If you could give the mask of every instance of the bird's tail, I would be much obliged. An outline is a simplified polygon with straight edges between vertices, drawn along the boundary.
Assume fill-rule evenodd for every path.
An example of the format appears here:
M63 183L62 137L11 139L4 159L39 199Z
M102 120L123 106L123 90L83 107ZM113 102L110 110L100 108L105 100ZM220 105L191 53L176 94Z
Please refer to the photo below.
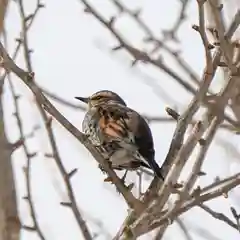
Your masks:
M161 168L159 167L157 163L154 159L148 160L147 160L141 155L137 149L137 147L133 144L127 143L123 141L119 142L119 144L123 149L124 149L131 152L131 154L136 160L137 158L139 162L140 161L147 167L148 167L154 171L154 172L157 176L158 177L164 181L164 177L163 177Z
M164 179L161 168L159 166L155 160L151 160L153 161L149 161L148 164L149 164L151 168L154 172L158 178L162 179L164 182Z
M143 156L141 156L139 152L137 152L138 158L140 155L140 159L145 166L148 167L153 170L156 176L164 181L164 179L161 168L159 166L155 160L154 159L150 160L147 161Z

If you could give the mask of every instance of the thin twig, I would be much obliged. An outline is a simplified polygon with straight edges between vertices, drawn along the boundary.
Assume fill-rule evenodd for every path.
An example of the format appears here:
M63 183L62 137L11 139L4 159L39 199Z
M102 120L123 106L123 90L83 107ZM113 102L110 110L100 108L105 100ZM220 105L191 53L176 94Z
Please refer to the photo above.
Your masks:
M185 202L183 206L172 213L174 216L178 216L183 213L187 211L193 207L210 200L219 197L220 195L221 197L223 192L228 192L240 184L240 174L236 174L231 177L224 180L224 183L218 184L217 184L207 192L205 193L201 193L197 196ZM166 216L164 212L163 213L162 212L163 216L158 220L154 221L152 225L149 226L148 230L150 231L164 224L169 224L169 218L172 219L171 215L166 217ZM138 228L140 229L133 229L134 233L133 231L134 236L138 236L144 233L145 233L144 229Z
M165 40L168 40L169 38L177 42L179 42L179 41L176 35L177 35L177 31L178 31L180 27L186 19L187 17L186 18L187 7L190 2L189 0L180 0L181 8L178 14L178 16L175 21L174 26L169 30L165 30L163 31Z
M20 115L20 110L18 100L19 102L20 98L16 93L12 81L10 74L7 74L9 82L10 90L12 94L15 110L14 116L16 117L18 127L20 135L20 139L23 139L19 142L23 148L27 161L26 168L25 166L23 170L25 175L26 180L26 184L27 194L24 198L28 203L29 204L30 212L31 217L33 222L33 226L22 225L25 230L36 231L40 239L44 240L46 239L40 226L37 219L37 215L34 207L31 188L31 161L34 156L36 156L36 153L30 153L26 143L26 138L24 135L23 127L22 122ZM1 79L3 82L6 75Z
M26 184L27 194L24 198L28 203L29 204L30 212L31 218L32 216L33 225L32 227L24 225L22 227L26 230L36 231L40 239L44 240L46 239L40 226L37 219L37 215L34 207L32 195L31 184L31 164L32 158L37 154L33 153L30 153L26 143L26 140L23 140L21 144L23 148L27 162L26 166L23 170L25 175L26 180ZM14 114L16 118L20 134L20 138L25 139L23 131L23 127L21 118L20 117L20 111L18 101L19 101L19 97L15 92L15 90L11 79L9 74L8 78L10 87L15 107L15 112Z
M28 19L26 25L26 31L29 31L40 10L40 9L45 7L41 2L40 0L37 0L35 9L28 17ZM20 37L16 39L17 45L15 49L13 54L12 55L12 59L15 60L20 50L20 48L22 44L22 31L20 34ZM6 76L7 76L7 72L1 76L0 81L1 82L3 82Z
M73 175L74 174L67 173L62 163L57 147L53 133L52 128L51 122L51 118L48 118L41 104L37 101L37 105L40 112L44 120L48 135L50 143L52 148L53 154L53 158L54 158L59 169L63 179L66 185L68 196L70 200L70 204L69 202L68 205L72 210L76 220L83 235L85 240L92 240L92 237L90 232L77 206L76 200L73 191L70 181L70 179ZM26 18L24 10L23 1L19 0L19 4L20 12L22 20L22 29L23 37L22 41L23 43L24 55L28 71L31 72L33 71L32 63L28 43L28 39L26 23Z
M84 106L70 102L71 101L68 101L54 93L44 88L40 87L39 87L44 94L50 98L62 104L75 110L85 111L87 109Z
M140 29L142 29L145 34L146 34L146 38L144 38L144 42L149 43L153 43L156 45L151 53L155 52L161 48L168 54L173 58L173 59L182 69L184 71L189 75L190 80L192 80L195 84L199 85L199 78L192 68L191 67L181 56L178 52L173 50L169 47L167 46L166 41L160 39L156 37L152 30L150 28L144 21L141 17L140 11L133 11L131 10L119 0L111 0L118 9L120 13L120 14L124 13L132 17L138 25ZM180 18L182 14L185 10L187 6L187 2L190 0L184 0L184 2L182 5L182 13L178 14ZM177 32L178 28L181 24L177 18L176 23L176 24L174 28L175 33L174 34ZM168 30L168 32L173 32L173 28L172 30Z
M190 234L189 231L189 230L184 223L183 220L182 220L178 217L177 219L176 217L176 222L181 229L186 239L187 240L193 240L193 239ZM163 238L164 234L163 230L162 232L162 227L160 227L160 228L157 232L154 238L154 240L161 240Z
M239 228L237 224L236 224L225 215L222 213L217 212L208 207L207 205L203 204L199 204L199 207L206 211L208 213L213 217L216 219L217 219L224 222L230 226L234 228L239 231Z
M221 54L221 50L217 48L212 59L209 46L205 31L204 20L203 5L203 1L199 2L199 26L194 26L194 29L199 32L205 49L206 61L206 67L202 79L200 88L198 92L195 96L188 108L185 112L181 117L176 128L169 152L164 163L166 167L172 166L171 162L174 158L182 146L183 138L187 126L190 122L194 114L199 107L200 103L204 102L204 97L216 71ZM143 221L144 220L143 215L140 219L135 217L135 218L130 214L124 222L115 239L124 239L125 233L125 229L129 234L129 228L131 225L133 230L135 225L136 227L137 222L140 223L142 219L144 227L150 225ZM154 187L158 186L157 181L152 181L150 188L150 192L154 190ZM236 83L236 79L229 79L230 85L226 85L226 89L231 85L231 89L233 89L233 82ZM229 34L230 29L232 34L228 37L230 38L234 32L231 27L233 24L236 30L237 26L233 21L227 34ZM229 90L226 91L227 94L223 97L225 105L229 96ZM165 197L163 202L161 198L161 208L167 197ZM161 191L161 196L166 196L162 193L166 193L163 191ZM208 124L210 123L210 119L208 119ZM149 232L149 229L144 229ZM165 194L169 195L169 192ZM154 205L159 206L155 203ZM219 111L219 106L217 108ZM211 113L210 116L212 118ZM145 216L147 217L147 213ZM169 162L169 164L166 163ZM151 219L154 220L154 218Z
M192 93L195 93L195 89L192 85L187 82L174 71L164 63L158 59L151 58L147 53L138 49L134 47L130 44L116 31L114 27L114 23L116 20L115 16L109 21L105 20L101 15L88 1L84 0L80 0L85 6L85 12L89 14L90 13L91 14L110 31L119 42L119 45L113 48L113 50L118 51L116 50L124 49L134 58L133 65L137 63L139 61L145 63L149 63L158 68L159 68L166 73L171 77L174 79L183 87L188 91Z
M141 211L143 208L143 204L135 198L132 194L126 187L115 173L97 150L86 137L83 133L82 133L67 120L50 102L43 94L35 83L34 78L34 73L30 73L23 70L16 65L7 53L0 41L0 55L2 58L0 62L2 67L7 71L11 71L21 79L31 90L35 96L38 102L44 106L45 110L51 114L55 118L71 133L87 148L95 159L102 165L104 169L108 174L112 181L116 186L118 191L122 194L129 206L137 212Z

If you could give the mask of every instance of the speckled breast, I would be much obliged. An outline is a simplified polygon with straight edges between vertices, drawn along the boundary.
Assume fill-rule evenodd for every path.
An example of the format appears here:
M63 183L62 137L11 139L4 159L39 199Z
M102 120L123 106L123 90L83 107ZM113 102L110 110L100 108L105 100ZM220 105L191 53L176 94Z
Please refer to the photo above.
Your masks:
M85 134L88 135L89 139L92 143L92 144L96 146L100 146L102 142L102 135L98 126L99 116L98 112L97 111L94 107L88 110L88 111L85 115L84 119L82 123L82 129Z

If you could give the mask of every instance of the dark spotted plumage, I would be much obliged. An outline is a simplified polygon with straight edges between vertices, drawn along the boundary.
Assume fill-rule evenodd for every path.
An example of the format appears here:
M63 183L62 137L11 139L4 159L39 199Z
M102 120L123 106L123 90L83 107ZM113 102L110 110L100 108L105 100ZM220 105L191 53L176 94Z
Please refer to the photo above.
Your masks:
M141 166L151 168L159 178L163 178L159 167L154 158L155 154L153 140L151 131L147 123L142 116L135 111L127 107L123 99L115 93L108 91L100 91L87 98L76 97L80 100L89 104L89 109L84 118L82 126L84 133L88 136L90 141L100 150L104 157L110 161L113 168L119 170L124 169L131 170L139 168Z

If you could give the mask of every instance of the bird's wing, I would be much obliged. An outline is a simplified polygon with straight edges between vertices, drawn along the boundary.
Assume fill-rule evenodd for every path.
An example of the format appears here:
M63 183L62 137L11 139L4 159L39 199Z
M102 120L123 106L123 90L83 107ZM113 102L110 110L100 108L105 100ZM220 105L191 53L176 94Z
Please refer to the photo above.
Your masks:
M135 147L138 156L140 154L138 159L141 161L143 166L147 167L152 168L157 175L162 179L161 171L158 165L155 161L154 156L155 154L153 140L151 131L149 126L142 116L135 111L125 106L118 104L108 104L104 105L98 105L99 121L99 127L101 132L107 137L113 141L118 141L120 145L124 148L129 148Z
M130 143L135 145L139 151L140 154L145 158L150 159L154 159L154 150L152 134L150 129L148 125L144 119L135 111L125 106L120 105L116 104L109 104L105 105L101 105L98 110L99 114L99 126L104 135L108 137L114 141L120 140L126 143Z
M103 134L109 139L114 140L124 140L129 141L130 139L129 138L131 130L129 129L128 122L129 122L128 109L125 107L121 105L115 104L104 104L98 106L98 110L99 118L98 126Z

